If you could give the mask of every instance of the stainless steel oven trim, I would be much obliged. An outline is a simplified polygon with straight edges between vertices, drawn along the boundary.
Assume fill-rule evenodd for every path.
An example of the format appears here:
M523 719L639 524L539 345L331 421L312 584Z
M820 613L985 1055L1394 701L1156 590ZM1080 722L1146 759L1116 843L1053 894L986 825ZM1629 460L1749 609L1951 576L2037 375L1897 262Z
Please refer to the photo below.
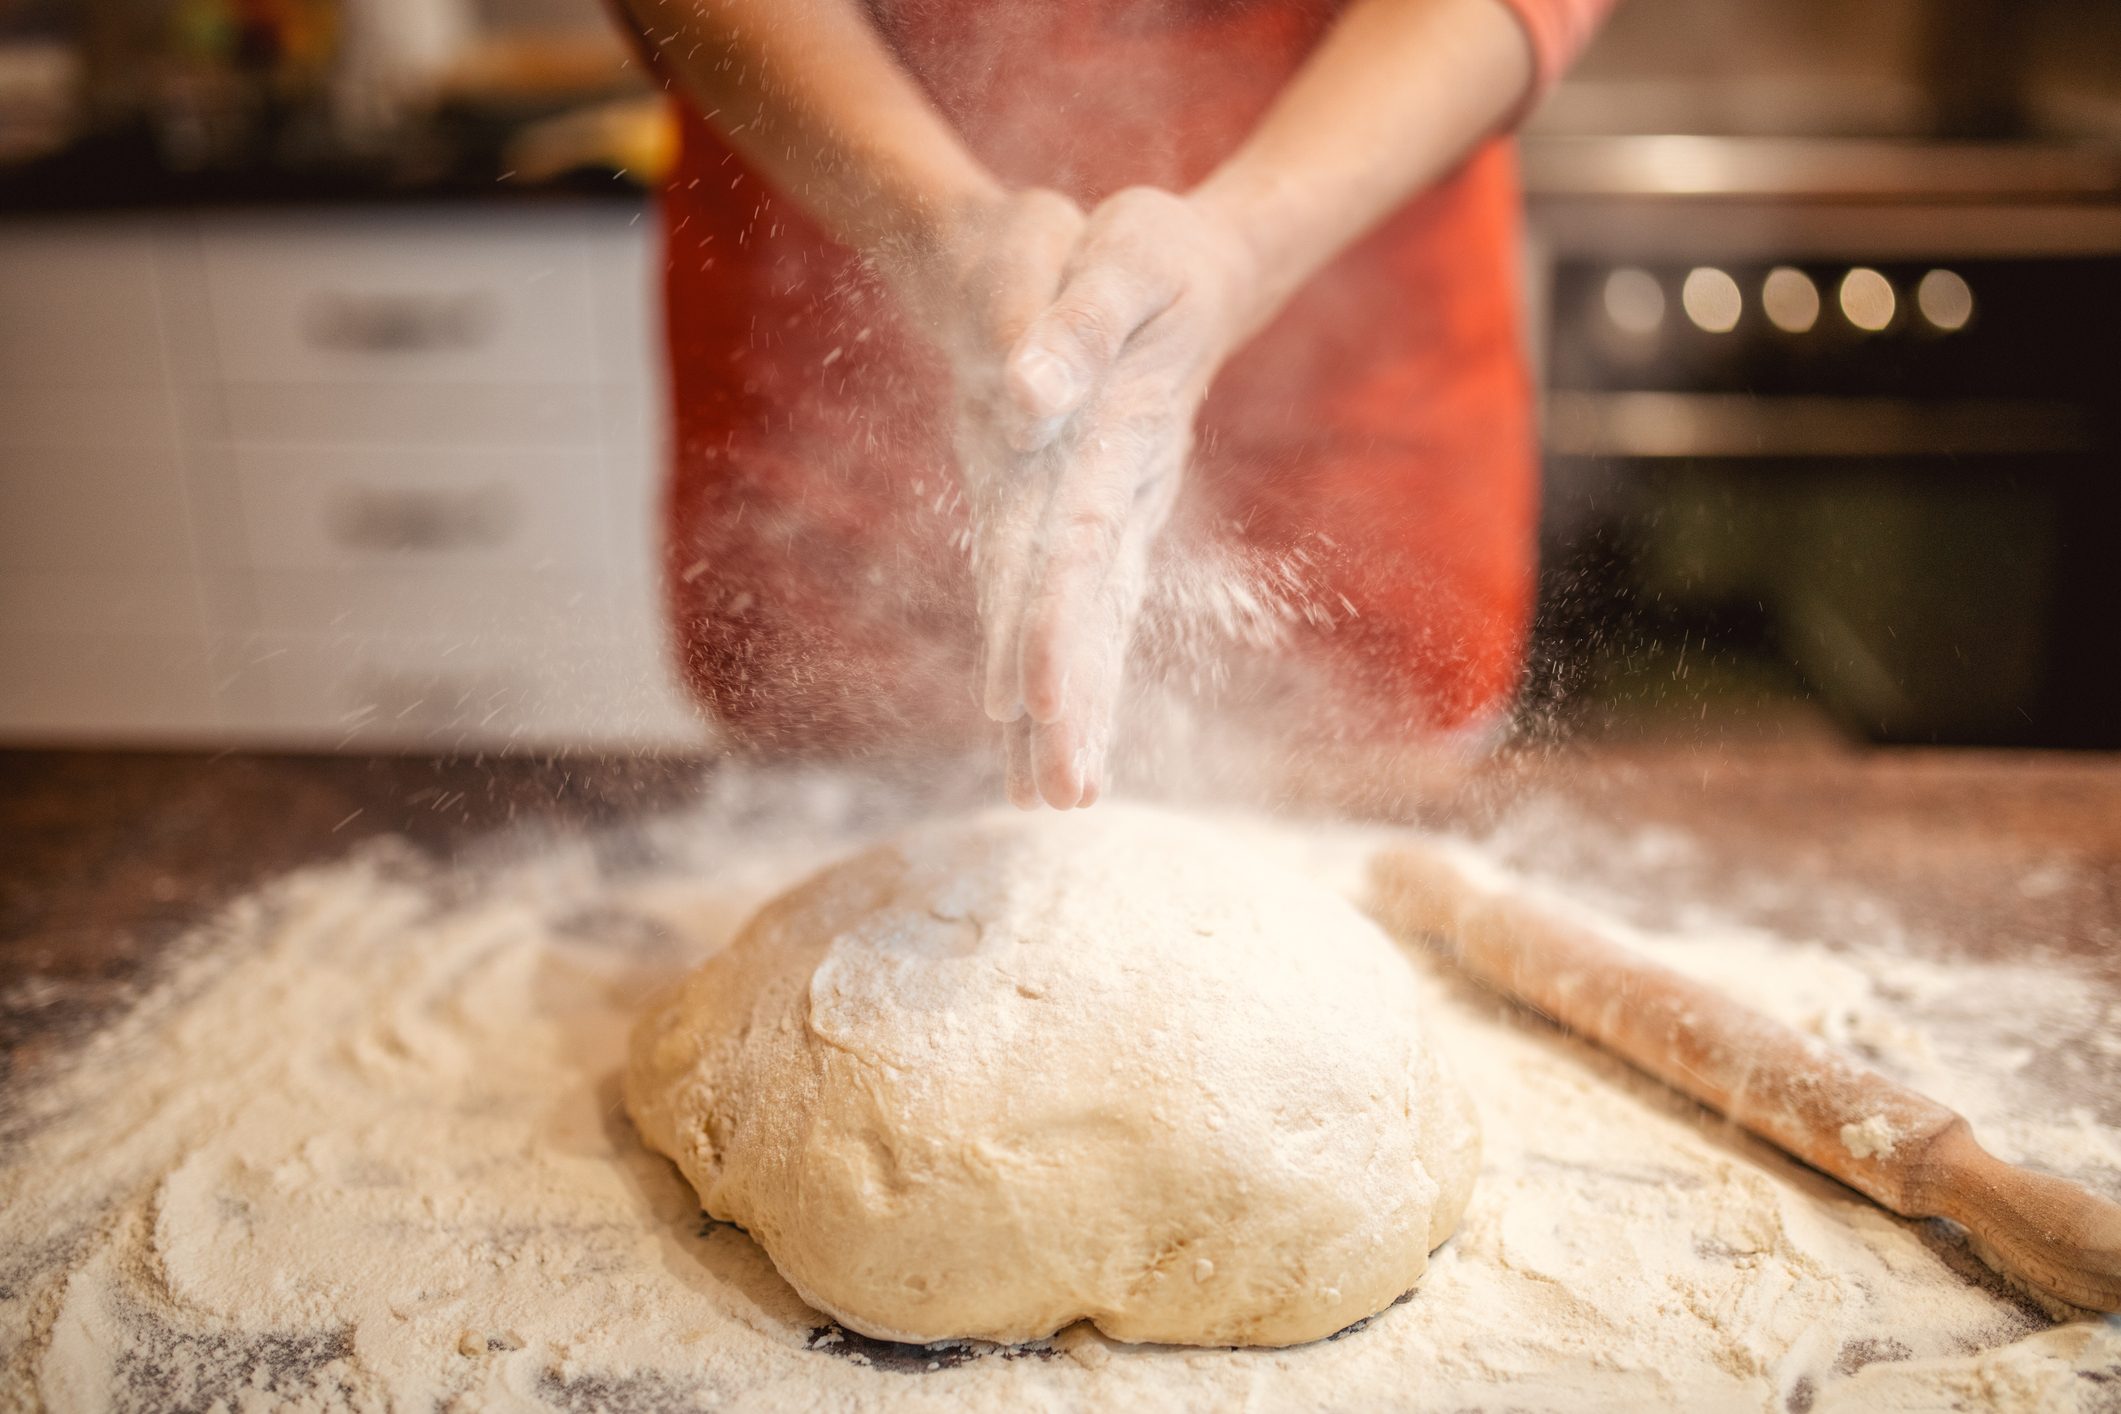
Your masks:
M1548 455L1638 459L1719 458L1947 457L1981 455L2051 455L2090 452L2097 442L2085 410L2067 403L2026 400L1978 399L1943 401L1858 397L1647 392L1555 392L1546 398L1544 444Z

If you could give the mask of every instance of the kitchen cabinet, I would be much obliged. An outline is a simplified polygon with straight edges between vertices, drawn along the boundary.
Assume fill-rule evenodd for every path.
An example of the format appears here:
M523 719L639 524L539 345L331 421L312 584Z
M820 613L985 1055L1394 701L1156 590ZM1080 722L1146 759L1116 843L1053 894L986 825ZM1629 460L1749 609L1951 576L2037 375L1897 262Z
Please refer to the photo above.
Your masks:
M219 371L230 382L582 385L601 381L587 270L596 236L578 220L523 211L437 218L359 210L351 213L222 218L201 224L197 238Z
M704 729L675 686L665 655L654 573L661 385L650 320L652 241L637 205L609 203L155 213L11 220L0 233L0 739L419 749L679 748L697 745Z

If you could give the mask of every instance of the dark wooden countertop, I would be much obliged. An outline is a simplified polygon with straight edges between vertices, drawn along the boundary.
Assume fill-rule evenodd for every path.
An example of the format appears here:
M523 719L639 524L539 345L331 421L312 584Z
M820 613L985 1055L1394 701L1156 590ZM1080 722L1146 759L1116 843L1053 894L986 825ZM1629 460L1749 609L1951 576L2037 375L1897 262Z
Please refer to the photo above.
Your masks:
M423 757L24 751L0 753L0 1039L0 1086L35 1066L37 1058L81 1033L130 992L160 951L218 907L277 874L342 855L365 839L394 834L444 860L501 830L530 825L589 828L674 805L698 790L709 763L686 758L453 760Z
M1530 796L1613 828L1555 831L1538 864L1560 874L1595 872L1611 890L1640 875L1639 911L1652 923L1667 898L1712 897L1735 876L1784 880L1754 921L1818 934L1829 918L1810 901L1833 884L1865 889L1887 901L1927 946L1966 956L2072 957L2121 996L2121 757L1941 752L1847 752L1812 747L1748 752L1599 748L1520 755L1499 765L1484 795L1489 819ZM228 900L287 869L336 857L366 838L393 833L445 860L510 827L594 828L678 806L697 795L714 766L701 759L442 760L412 757L0 752L0 1084L34 1070L40 1058L93 1026L179 934ZM1683 859L1645 860L1625 842L1660 824L1689 840Z

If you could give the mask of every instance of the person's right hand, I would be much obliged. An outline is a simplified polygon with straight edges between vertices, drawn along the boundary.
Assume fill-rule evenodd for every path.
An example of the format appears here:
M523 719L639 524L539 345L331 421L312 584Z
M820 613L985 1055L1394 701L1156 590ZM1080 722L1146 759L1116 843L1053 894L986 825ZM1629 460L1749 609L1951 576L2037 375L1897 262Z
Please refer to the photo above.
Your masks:
M1030 325L1009 358L1015 448L1049 470L1031 577L1017 594L1023 608L998 654L990 643L984 701L989 715L1010 722L1010 759L1026 756L1037 794L1059 809L1093 803L1103 791L1130 648L1148 583L1151 548L1174 511L1190 455L1196 411L1224 358L1272 311L1246 232L1214 202L1141 186L1113 194L1090 213L1055 298Z
M1035 318L1051 304L1061 288L1062 271L1085 226L1084 212L1066 196L1043 188L997 193L954 214L916 252L886 263L887 276L916 322L948 360L953 384L954 446L961 486L970 510L972 564L981 633L982 663L970 690L981 694L992 656L1012 651L1039 550L1037 539L1058 466L1052 449L1025 450L1020 430L1022 417L1007 377L1007 357ZM1031 745L1034 727L1018 702L1013 713L988 703L990 714L1003 717L1009 795L1027 809L1039 803Z

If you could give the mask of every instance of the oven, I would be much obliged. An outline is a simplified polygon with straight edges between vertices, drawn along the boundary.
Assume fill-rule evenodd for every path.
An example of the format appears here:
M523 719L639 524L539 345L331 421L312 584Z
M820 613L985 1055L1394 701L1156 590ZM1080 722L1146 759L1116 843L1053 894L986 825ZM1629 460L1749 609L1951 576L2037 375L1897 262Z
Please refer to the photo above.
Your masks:
M1551 694L1603 673L1674 682L1721 652L1771 660L1852 732L1874 741L2121 747L2121 412L2121 161L2112 150L2059 145L1641 138L1531 142L1525 156L1537 261L1548 483L1541 656Z

